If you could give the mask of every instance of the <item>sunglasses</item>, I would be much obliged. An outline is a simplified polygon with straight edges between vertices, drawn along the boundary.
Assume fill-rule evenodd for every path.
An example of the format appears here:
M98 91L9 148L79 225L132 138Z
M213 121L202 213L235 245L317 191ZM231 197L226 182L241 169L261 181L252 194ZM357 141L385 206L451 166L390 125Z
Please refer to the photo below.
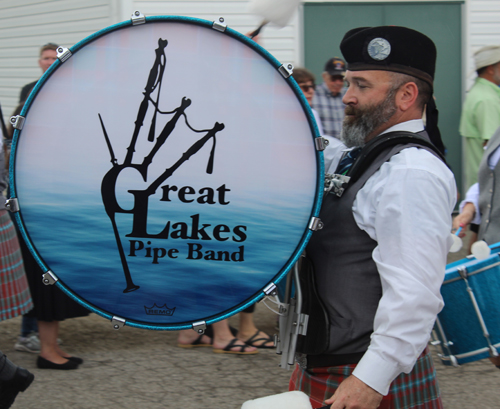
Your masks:
M312 84L314 85L310 85L302 84L304 85L299 85L299 87L300 87L302 91L307 92L311 89L315 90L316 86L316 85Z
M344 81L344 77L341 75L330 75L330 80L333 81Z

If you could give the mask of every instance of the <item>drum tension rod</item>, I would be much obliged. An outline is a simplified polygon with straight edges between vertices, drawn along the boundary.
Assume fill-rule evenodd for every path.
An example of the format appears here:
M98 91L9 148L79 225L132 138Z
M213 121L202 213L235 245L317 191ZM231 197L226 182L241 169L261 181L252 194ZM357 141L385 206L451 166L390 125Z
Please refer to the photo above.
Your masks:
M136 10L131 16L132 25L138 25L146 23L146 19L145 17L140 11Z
M293 73L293 70L294 66L290 63L285 66L285 64L281 65L278 70L280 73L285 79L290 77Z
M10 123L13 127L15 129L22 130L25 122L25 117L24 117L20 115L18 115L10 117Z
M326 138L320 137L318 137L314 139L316 150L320 151L324 151L329 144L329 142Z
M468 275L467 268L463 266L457 268L457 270L464 281L466 286L466 291L468 292L479 323L483 332L483 335L488 345L489 353L491 357L496 357L499 355L496 349L492 344L490 338L490 334L478 303L473 290L469 284L467 279Z
M44 285L54 285L58 280L58 278L54 275L52 271L48 270L42 277L42 281Z
M5 205L6 208L9 212L14 213L19 212L19 206L18 199L16 198L11 198L6 200Z
M58 47L57 50L57 58L61 61L59 62L63 63L67 60L72 56L72 54L70 50L64 47Z
M226 23L225 25L225 21L224 17L219 17L218 21L213 21L213 23L212 28L216 30L221 32L225 32L227 27Z
M266 296L273 296L277 295L277 287L274 283L270 283L263 291L264 292Z
M201 322L196 322L192 324L192 327L194 331L201 335L202 334L204 334L207 327L206 322L204 321L199 321Z
M323 222L319 218L315 217L312 217L309 224L308 228L313 231L321 230L324 226Z
M114 316L113 316L111 321L113 326L113 329L118 330L122 328L125 325L126 321L126 320L120 317Z

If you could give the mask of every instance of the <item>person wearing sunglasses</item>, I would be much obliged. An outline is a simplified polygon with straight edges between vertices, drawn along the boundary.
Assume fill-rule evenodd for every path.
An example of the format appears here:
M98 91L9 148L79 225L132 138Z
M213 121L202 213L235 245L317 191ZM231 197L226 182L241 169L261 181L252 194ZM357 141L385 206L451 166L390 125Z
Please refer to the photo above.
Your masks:
M314 75L308 70L304 68L294 68L293 77L302 91L307 101L311 106L314 97L316 88ZM322 125L322 121L317 111L313 107L311 109L318 127L319 133L322 137L328 140L328 144L323 153L325 168L326 171L329 167L334 157L338 147L342 145L339 139L333 137L325 133Z
M333 57L326 62L322 75L323 83L318 86L312 102L312 106L318 113L321 119L325 134L339 139L340 133L344 116L345 104L341 101L346 91L344 84L344 78L346 69L344 60L337 57Z

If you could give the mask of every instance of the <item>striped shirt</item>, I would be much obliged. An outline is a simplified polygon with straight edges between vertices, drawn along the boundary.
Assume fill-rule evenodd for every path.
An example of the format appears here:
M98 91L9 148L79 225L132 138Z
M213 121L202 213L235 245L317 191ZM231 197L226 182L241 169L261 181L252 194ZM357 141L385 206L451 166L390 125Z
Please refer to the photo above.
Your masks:
M318 112L322 123L325 135L327 135L339 138L343 120L344 118L344 113L345 105L342 100L347 88L343 88L341 92L334 97L324 82L322 84L317 87L313 99L312 107Z

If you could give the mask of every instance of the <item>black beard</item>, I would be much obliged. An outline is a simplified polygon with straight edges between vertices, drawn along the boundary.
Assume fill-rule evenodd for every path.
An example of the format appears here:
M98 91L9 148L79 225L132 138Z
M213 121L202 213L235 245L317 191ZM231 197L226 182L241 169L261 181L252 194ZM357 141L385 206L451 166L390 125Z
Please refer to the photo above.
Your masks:
M384 102L378 105L372 105L362 108L355 108L351 106L347 106L345 110L347 114L354 114L354 117L344 117L343 125L340 136L341 141L348 147L359 147L364 146L366 137L371 134L384 123L390 120L397 110L394 99L395 93L389 92Z

